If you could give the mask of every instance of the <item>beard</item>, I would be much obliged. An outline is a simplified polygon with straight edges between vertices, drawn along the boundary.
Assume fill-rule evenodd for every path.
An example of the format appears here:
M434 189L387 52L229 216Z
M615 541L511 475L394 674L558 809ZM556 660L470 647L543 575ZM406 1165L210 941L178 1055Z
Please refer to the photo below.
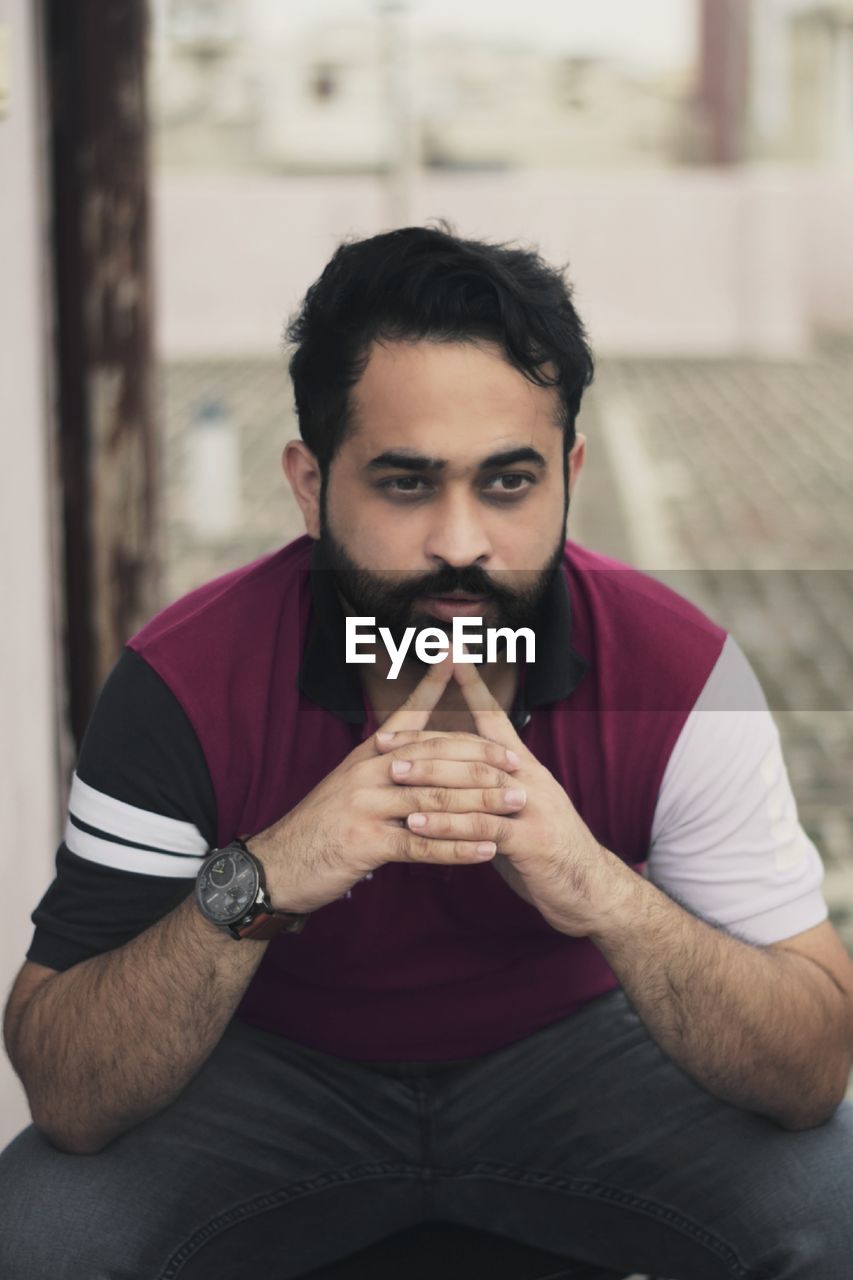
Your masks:
M525 572L525 585L515 590L495 581L477 565L456 568L450 565L431 573L400 577L390 570L369 570L355 562L341 543L333 535L329 526L323 485L320 503L320 550L338 591L355 615L374 618L376 627L387 627L397 647L402 643L405 630L413 626L419 631L428 627L442 631L452 642L452 621L435 617L420 606L424 597L445 595L456 592L481 597L481 621L483 627L531 628L535 633L542 620L542 607L556 576L561 570L565 533L565 522L545 566L532 578ZM430 665L422 661L411 645L405 659L426 670ZM502 658L506 651L507 637L496 636L497 658Z

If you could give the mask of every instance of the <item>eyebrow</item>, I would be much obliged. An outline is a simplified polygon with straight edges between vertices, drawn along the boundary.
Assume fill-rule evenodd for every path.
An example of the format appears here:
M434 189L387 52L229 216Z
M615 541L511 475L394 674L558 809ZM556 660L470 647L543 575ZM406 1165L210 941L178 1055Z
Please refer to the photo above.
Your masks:
M447 460L431 457L406 449L392 449L383 452L370 460L365 467L366 472L393 468L416 471L440 471L448 465ZM520 446L491 454L480 461L479 470L500 466L505 466L521 462L528 462L544 469L548 468L546 460L539 451L529 446Z

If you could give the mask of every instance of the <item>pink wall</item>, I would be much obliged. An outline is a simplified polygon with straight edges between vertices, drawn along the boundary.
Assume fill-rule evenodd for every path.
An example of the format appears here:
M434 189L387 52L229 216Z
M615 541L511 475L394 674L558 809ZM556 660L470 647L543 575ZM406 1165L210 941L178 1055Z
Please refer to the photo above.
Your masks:
M446 215L463 234L536 242L551 261L569 263L579 305L599 352L642 354L757 354L782 358L803 355L815 326L853 327L853 182L820 171L759 168L732 170L640 170L618 174L542 172L425 175L412 196L413 221ZM321 269L339 238L382 230L386 208L381 180L368 177L291 178L225 175L160 176L156 189L160 350L167 356L277 352L283 319Z

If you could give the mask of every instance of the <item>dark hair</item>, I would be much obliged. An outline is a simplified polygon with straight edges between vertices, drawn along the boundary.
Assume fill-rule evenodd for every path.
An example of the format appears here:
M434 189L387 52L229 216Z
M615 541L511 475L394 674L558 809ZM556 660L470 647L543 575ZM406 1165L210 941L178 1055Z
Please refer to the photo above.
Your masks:
M409 227L342 244L307 293L301 308L287 326L286 339L297 346L289 361L301 436L318 460L324 477L348 430L348 394L365 370L372 341L431 339L440 341L491 340L502 348L508 361L536 385L557 387L561 400L566 454L574 443L574 424L584 389L593 378L593 361L582 324L571 301L571 289L561 272L547 265L536 252L512 246L462 239L444 222L439 228ZM545 373L545 364L553 366L554 374Z

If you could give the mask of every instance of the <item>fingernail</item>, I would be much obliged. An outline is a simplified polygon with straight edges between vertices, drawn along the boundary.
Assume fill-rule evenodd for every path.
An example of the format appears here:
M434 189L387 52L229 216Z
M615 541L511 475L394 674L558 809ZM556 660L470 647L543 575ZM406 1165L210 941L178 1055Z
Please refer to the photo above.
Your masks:
M511 749L506 749L505 753L507 761L512 765L516 765L520 764L520 756Z
M392 763L391 770L394 775L401 775L407 773L412 767L412 762L405 760L396 760Z
M476 845L475 850L475 854L478 858L485 859L492 856L496 851L496 844L493 842L483 842Z
M521 804L526 800L526 792L522 789L509 789L504 792L504 798L507 803L512 805Z
M416 827L421 827L425 825L427 820L425 815L417 813L409 815L408 821L410 825Z
M381 731L376 734L378 741L385 743L389 742L394 738L395 734L393 731Z

